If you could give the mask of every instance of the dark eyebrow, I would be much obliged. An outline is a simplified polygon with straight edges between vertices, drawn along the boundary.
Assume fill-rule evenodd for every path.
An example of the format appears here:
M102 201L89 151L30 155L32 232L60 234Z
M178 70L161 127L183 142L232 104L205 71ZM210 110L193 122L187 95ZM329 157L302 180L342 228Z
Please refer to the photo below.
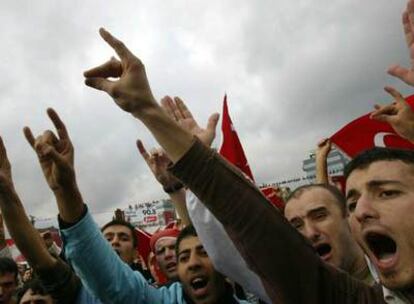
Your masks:
M293 219L287 220L291 223L293 223L293 222L301 220L301 218L296 216L296 217L291 218Z
M396 184L400 185L403 184L399 181L395 180L373 180L368 183L368 187L371 188L379 187L384 185L391 184Z
M197 246L196 249L197 250L204 250L204 246L201 244Z
M309 211L308 212L307 214L308 216L313 214L318 213L318 212L327 210L327 208L323 206L316 208Z
M125 232L120 232L118 233L117 234L117 235L124 236L129 236L127 237L131 236L127 233Z
M185 253L188 253L192 250L188 249L185 249L181 251L178 253L178 257L179 256Z
M380 187L384 185L393 184L398 185L402 185L402 183L400 181L396 180L373 180L367 183L368 187L369 188L375 188ZM358 193L358 191L354 189L351 189L346 196L346 200Z

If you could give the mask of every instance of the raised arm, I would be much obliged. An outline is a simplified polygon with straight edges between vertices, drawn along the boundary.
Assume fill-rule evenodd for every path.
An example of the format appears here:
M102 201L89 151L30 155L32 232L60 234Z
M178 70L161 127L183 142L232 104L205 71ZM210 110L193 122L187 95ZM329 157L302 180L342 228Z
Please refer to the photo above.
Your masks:
M376 105L375 110L371 113L370 117L379 121L385 122L390 124L398 135L414 143L414 111L401 94L395 89L391 87L386 87L385 89L394 99L393 103L386 105Z
M275 303L313 303L323 304L332 303L330 295L340 293L338 304L351 302L350 298L366 287L352 281L347 275L325 266L316 254L311 246L308 246L303 238L266 199L259 190L236 169L182 128L168 116L155 101L150 89L143 64L125 46L106 31L101 29L101 36L112 46L122 61L112 60L99 67L85 72L86 84L100 90L106 91L122 109L130 113L143 122L175 164L174 174L188 186L212 212L222 224L251 269L260 277L270 299ZM119 78L111 82L107 77Z
M399 65L393 65L388 69L388 73L393 76L401 80L409 85L414 86L414 0L408 0L407 7L402 16L402 22L406 41L408 49L411 62L411 67L407 68Z
M56 198L60 216L66 223L73 223L79 220L82 215L84 210L84 206L81 194L77 186L74 167L74 149L66 127L58 115L53 109L49 108L47 113L56 129L58 136L55 135L53 131L47 130L41 135L34 137L30 128L26 126L23 131L27 140L37 154L45 178L50 188L53 192Z
M10 163L7 157L6 150L0 137L0 208L7 226L10 234L16 245L39 276L48 291L57 302L62 303L74 303L81 288L79 280L68 266L50 255L46 247L37 230L33 227L15 190L13 183Z
M171 164L171 161L162 149L155 149L148 153L143 144L139 139L137 142L137 147L142 157L145 161L153 174L155 178L162 186L164 191L168 194L170 198L173 203L178 215L181 220L183 225L187 226L191 223L189 218L188 213L186 206L186 201L184 185L167 170L169 165Z
M329 180L327 162L327 157L331 149L331 144L330 140L327 138L319 142L317 146L316 153L316 183L329 184Z
M173 121L154 99L148 81L143 63L127 49L125 45L101 27L100 32L101 37L111 46L118 55L120 60L113 58L100 66L84 72L85 80L85 84L99 90L107 92L114 100L117 105L122 109L142 121L151 132L174 163L191 147L193 140L193 136ZM118 80L109 80L109 76Z
M32 225L26 214L23 206L15 190L12 178L11 166L7 156L5 147L0 137L0 206L2 213L10 234L21 252L28 260L33 268L37 269L48 268L52 268L56 262L54 258L49 253L40 235Z

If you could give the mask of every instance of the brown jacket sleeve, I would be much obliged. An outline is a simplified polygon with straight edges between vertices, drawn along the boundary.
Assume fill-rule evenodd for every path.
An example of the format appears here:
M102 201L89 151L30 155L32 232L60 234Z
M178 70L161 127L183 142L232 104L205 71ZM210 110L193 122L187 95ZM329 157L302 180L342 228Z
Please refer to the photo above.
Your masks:
M191 189L222 224L251 269L260 277L267 292L273 303L312 304L384 303L381 293L370 287L353 279L346 274L324 264L315 253L314 250L274 207L270 205L258 189L250 182L235 168L213 151L204 146L200 141L196 140L189 150L171 169L172 173Z
M47 291L57 303L70 304L76 303L81 287L81 283L79 279L74 272L68 265L58 258L54 267L49 269L39 269L35 270L36 275L38 276Z

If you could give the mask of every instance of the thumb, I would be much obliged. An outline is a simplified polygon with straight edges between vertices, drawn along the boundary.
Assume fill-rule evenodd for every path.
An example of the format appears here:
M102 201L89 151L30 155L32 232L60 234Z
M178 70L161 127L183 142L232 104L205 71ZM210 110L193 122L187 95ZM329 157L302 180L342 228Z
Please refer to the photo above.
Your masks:
M393 65L388 69L387 73L390 75L400 79L401 80L410 85L412 85L413 84L409 82L408 76L410 72L409 70L399 65Z
M99 77L91 77L85 79L85 84L90 87L95 88L95 89L107 92L108 94L112 96L113 86L114 83L111 81L107 79Z
M211 131L215 132L219 119L220 116L219 113L215 113L211 115L208 120L207 127L208 130Z

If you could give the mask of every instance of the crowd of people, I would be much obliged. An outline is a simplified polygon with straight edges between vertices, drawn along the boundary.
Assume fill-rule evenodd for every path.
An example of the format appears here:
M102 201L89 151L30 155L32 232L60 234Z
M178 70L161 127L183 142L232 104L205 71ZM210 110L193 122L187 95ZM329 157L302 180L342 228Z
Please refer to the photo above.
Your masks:
M161 147L148 152L141 140L136 141L138 150L161 187L171 197L181 221L179 226L158 231L151 238L148 259L138 255L139 244L133 225L118 217L101 227L96 224L78 188L73 145L66 126L55 110L48 108L47 113L55 128L35 136L29 127L24 127L24 135L36 154L46 181L56 200L62 249L46 234L40 234L31 223L15 188L5 146L0 137L0 207L3 220L14 242L28 262L28 267L19 268L10 255L2 229L0 235L0 303L195 303L199 304L234 303L348 304L355 303L414 303L414 223L411 218L414 207L414 151L384 147L363 151L348 164L344 171L345 185L333 182L328 175L326 160L332 145L328 138L317 145L316 166L317 183L299 187L283 197L284 209L273 206L248 177L209 147L214 140L219 114L212 114L205 129L199 125L182 99L165 96L159 104L153 96L143 63L119 40L101 27L100 35L118 56L84 73L86 85L109 94L120 108L142 122ZM375 106L371 118L391 125L399 136L414 143L414 111L397 89L387 87L386 91L395 99L391 104ZM410 69L394 65L387 72L414 87L414 0L409 0L403 16L403 25L413 65Z

